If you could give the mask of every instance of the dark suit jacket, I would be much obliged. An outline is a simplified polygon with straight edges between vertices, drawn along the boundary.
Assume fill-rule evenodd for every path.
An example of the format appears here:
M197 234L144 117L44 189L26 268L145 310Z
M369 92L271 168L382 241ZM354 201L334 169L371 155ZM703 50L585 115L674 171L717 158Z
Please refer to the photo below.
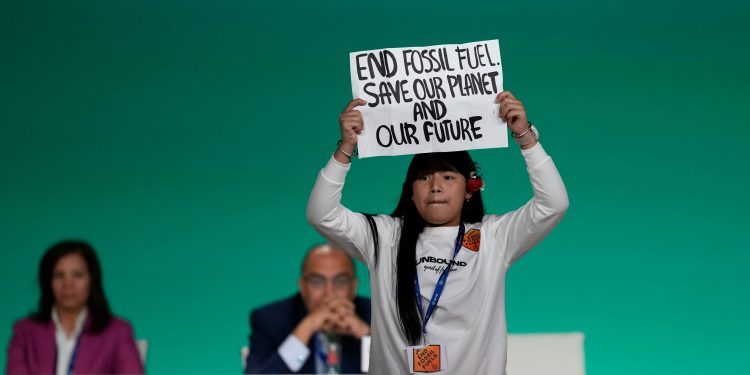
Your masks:
M308 314L300 294L291 297L259 308L253 311L250 316L251 333L250 338L250 354L248 358L245 373L250 374L267 374L271 373L284 374L292 373L277 351L279 347L302 319ZM348 336L342 336L341 369L343 374L361 373L361 342L355 338ZM356 314L364 321L370 324L371 318L371 306L370 299L358 297L354 301ZM315 374L315 352L312 339L308 347L312 353L298 373Z
M74 374L144 374L144 369L135 342L131 326L127 321L113 317L109 324L101 333L93 334L88 330L90 323L88 316L81 334L78 354L73 370ZM26 318L15 323L13 327L13 333L8 350L6 374L54 374L56 365L56 350L55 327L52 320L46 323L42 323Z

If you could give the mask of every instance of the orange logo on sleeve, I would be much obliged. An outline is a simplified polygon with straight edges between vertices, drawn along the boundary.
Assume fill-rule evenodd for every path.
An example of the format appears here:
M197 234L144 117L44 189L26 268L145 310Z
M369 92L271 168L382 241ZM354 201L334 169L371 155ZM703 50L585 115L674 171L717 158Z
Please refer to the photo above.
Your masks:
M470 229L464 236L462 246L470 250L477 252L480 246L480 239L481 235L480 230L476 229Z
M413 372L436 372L441 370L440 361L440 345L430 345L420 349L414 349L413 354L413 365L414 367Z

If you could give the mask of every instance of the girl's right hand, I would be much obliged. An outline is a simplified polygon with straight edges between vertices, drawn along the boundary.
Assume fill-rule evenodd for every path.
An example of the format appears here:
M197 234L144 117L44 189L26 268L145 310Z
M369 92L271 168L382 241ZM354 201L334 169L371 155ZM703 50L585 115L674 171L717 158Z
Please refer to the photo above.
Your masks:
M360 112L354 108L368 103L364 100L359 98L350 101L339 117L339 121L341 129L341 143L334 157L340 162L348 163L350 160L349 155L352 155L357 144L358 136L364 128L364 122ZM343 159L347 160L339 160Z

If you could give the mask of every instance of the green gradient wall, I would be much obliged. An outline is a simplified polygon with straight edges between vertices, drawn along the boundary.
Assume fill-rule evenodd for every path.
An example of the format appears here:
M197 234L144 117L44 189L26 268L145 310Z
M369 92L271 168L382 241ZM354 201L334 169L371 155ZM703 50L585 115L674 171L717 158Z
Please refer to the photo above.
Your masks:
M80 1L1 1L0 8L0 339L5 349L13 321L33 310L38 295L34 273L43 250L58 239L73 237L89 239L102 256L106 290L115 311L133 322L138 337L149 339L149 373L239 373L239 347L247 342L249 309L294 292L300 254L311 244L322 240L304 219L306 198L315 176L337 144L337 115L350 98L348 55L349 51L500 39L505 85L524 101L568 187L572 207L558 229L510 270L507 287L508 324L511 332L584 331L588 374L749 374L750 296L748 229L750 166L748 118L750 7L746 1L641 1L418 2ZM394 207L408 157L355 160L345 193L345 204L363 212L388 212ZM519 151L514 147L475 152L489 185L484 195L490 212L501 213L521 205L532 194ZM369 295L366 271L360 268L361 292Z

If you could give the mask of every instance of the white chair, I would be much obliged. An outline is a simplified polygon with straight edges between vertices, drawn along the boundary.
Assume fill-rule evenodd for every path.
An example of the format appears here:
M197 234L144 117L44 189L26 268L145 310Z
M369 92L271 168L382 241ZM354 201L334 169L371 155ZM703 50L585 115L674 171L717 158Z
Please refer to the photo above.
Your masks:
M140 358L143 365L145 367L148 349L148 340L144 339L140 339L136 340L136 346L139 353Z
M580 332L571 333L535 334L508 334L507 375L585 375L584 344L584 334Z
M371 342L371 336L367 335L362 338L361 354L361 372L365 373L369 373L369 358Z

